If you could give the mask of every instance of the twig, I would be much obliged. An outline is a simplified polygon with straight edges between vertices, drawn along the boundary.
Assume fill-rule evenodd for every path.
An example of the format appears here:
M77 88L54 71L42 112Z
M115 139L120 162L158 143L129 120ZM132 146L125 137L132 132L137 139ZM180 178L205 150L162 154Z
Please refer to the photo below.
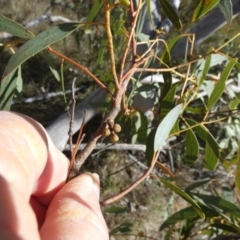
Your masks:
M73 157L73 146L72 139L73 131L72 131L74 120L75 106L76 102L75 97L75 85L76 77L74 77L72 84L72 103L70 115L69 127L69 131L68 133L69 137L69 141L71 156L71 160Z
M113 97L112 93L108 90L108 89L94 74L86 67L85 67L71 59L62 54L55 50L50 47L47 47L46 49L54 54L67 61L68 62L69 62L75 66L80 69L85 73L91 77L101 88L105 90L107 94L111 97Z
M141 151L145 151L146 149L146 145L140 144L129 144L123 143L111 144L97 143L95 147L95 149L106 150L121 150L126 151L130 150ZM86 143L84 143L79 145L78 150L83 150L86 145ZM64 147L64 151L69 151L70 149L70 145L67 144L65 148ZM74 145L73 145L74 147L76 146ZM95 152L94 154L96 154Z
M134 182L128 187L124 190L118 194L114 196L104 200L101 203L100 201L101 206L104 206L114 202L121 198L131 191L147 178L151 172L153 168L154 167L160 152L160 151L156 152L155 151L152 162L150 166L144 174L138 179Z
M78 148L83 138L82 134L83 132L84 125L86 116L86 110L84 110L84 114L80 129L77 140L72 156L70 162L69 169L69 173L67 179L67 181L71 180L71 179L79 174L79 168L76 166L75 161L75 157L78 150Z
M108 49L110 58L111 71L115 85L116 88L120 88L119 81L116 72L115 59L114 54L113 43L111 29L110 20L110 16L111 8L107 2L107 0L103 0L104 7L105 11L105 28L107 36Z

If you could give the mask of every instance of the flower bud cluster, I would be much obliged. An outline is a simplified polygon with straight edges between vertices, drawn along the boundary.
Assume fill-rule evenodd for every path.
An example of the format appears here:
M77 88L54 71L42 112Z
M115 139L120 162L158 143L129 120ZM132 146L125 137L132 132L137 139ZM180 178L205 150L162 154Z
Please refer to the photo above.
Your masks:
M119 136L115 133L119 133L121 130L121 126L119 124L115 123L113 119L109 119L108 121L107 119L107 123L105 127L102 132L102 135L106 137L109 136L110 136L110 140L113 144L114 143L119 141Z

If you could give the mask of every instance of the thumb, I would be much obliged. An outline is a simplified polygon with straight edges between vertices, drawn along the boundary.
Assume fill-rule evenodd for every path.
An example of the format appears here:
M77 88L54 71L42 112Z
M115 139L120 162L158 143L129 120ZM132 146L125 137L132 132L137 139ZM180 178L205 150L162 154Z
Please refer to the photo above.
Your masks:
M97 174L85 173L67 183L55 196L51 202L47 211L46 218L40 232L41 239L90 239L96 239L103 240L108 239L108 230L99 205L99 195L100 191L99 184L99 178Z

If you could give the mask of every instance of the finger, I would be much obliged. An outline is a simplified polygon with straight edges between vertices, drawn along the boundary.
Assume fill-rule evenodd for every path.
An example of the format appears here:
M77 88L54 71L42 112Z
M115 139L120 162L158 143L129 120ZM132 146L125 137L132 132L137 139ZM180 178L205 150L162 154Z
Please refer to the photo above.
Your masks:
M95 174L84 174L67 183L54 197L47 211L45 222L40 231L41 239L89 239L89 240L94 239L103 240L108 239L108 231L100 209L99 200L99 177Z
M64 183L67 175L68 165L68 161L53 145L42 126L32 119L28 117L21 115L8 112L0 112L0 146L1 150L0 169L0 173L11 185L17 191L28 201L31 195L34 194L45 204L51 200L51 198L55 193Z
M36 240L40 239L38 231L38 228L34 212L28 203L23 197L21 193L20 195L15 189L14 190L7 180L0 176L0 187L1 191L0 206L0 239L32 239Z

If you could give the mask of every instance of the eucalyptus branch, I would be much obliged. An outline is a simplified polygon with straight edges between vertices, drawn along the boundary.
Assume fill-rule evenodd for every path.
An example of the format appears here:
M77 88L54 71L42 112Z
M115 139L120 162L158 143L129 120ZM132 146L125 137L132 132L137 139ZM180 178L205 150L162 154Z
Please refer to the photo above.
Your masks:
M139 4L137 9L134 13L133 10L133 4L131 4L131 8L132 18L133 21L132 22L131 30L129 36L128 41L127 43L121 60L120 69L119 78L121 82L122 80L124 69L125 64L127 56L127 55L129 52L130 46L132 42L132 47L133 57L132 55L133 59L134 59L136 55L136 47L135 30L137 21L140 10L142 6L139 2Z
M109 4L108 5L107 0L103 0L104 7L105 13L105 28L107 36L108 49L110 58L111 71L115 85L116 88L118 88L120 87L119 82L116 71L115 61L113 45L112 35L111 31L110 16L111 8Z

